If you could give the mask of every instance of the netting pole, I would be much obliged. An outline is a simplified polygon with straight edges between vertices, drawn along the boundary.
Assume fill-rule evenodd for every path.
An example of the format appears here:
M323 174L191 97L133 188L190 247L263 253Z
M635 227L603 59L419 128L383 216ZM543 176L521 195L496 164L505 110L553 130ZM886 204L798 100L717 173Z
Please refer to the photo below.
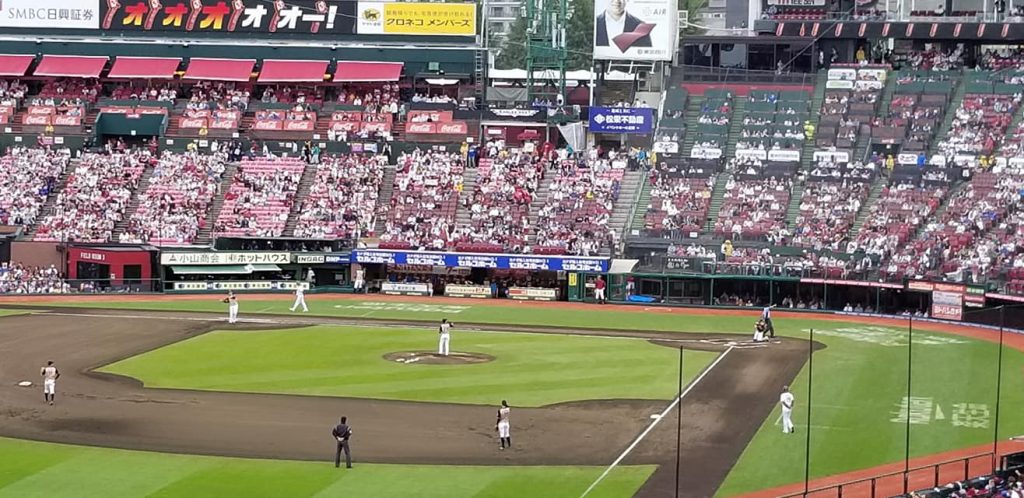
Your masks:
M811 422L813 365L814 331L811 327L808 345L808 372L807 407L805 446L805 481L804 496L806 497L809 491L809 475Z
M999 343L997 367L996 388L996 398L994 418L993 440L992 471L996 471L999 455L998 451L999 433L999 423L1001 400L1001 388L1003 364L1004 331L1005 323L1005 305L999 307L1000 314L999 321Z
M911 397L912 379L912 353L913 319L911 316L908 320L908 341L907 372L907 388L906 411L905 440L905 463L903 475L903 494L907 494L909 485L909 467L911 415L911 407L912 401Z
M675 475L675 498L679 498L680 481L681 451L682 412L682 402L681 397L683 390L683 376L684 354L683 347L679 346L678 386L677 397L680 397L677 409L677 449Z

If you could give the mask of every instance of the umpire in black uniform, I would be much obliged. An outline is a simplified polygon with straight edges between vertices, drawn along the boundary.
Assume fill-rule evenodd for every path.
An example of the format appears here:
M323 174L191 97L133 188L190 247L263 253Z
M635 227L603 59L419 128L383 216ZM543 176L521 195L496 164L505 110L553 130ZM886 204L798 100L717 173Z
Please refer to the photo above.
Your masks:
M347 423L347 417L342 416L340 420L340 424L333 428L332 435L336 440L337 444L335 460L335 468L340 467L340 460L342 452L345 454L346 468L352 468L351 458L349 446L349 442L352 432L351 428Z

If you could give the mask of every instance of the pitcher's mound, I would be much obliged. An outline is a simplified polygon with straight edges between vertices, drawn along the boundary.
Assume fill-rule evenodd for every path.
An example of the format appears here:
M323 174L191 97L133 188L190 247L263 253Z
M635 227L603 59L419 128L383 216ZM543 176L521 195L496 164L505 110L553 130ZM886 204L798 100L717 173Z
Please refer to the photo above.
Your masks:
M408 351L406 352L395 352L384 355L384 359L401 363L412 364L443 364L447 365L460 364L475 364L493 361L495 357L481 353L461 352L452 352L447 356L440 355L436 353L428 351Z

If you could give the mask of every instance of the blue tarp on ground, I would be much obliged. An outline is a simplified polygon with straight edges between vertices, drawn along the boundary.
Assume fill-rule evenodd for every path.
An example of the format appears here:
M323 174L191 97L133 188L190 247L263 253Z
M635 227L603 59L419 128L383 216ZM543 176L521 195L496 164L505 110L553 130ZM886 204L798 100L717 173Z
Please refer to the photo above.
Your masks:
M650 303L657 301L655 298L647 296L634 295L628 297L627 300L631 302Z

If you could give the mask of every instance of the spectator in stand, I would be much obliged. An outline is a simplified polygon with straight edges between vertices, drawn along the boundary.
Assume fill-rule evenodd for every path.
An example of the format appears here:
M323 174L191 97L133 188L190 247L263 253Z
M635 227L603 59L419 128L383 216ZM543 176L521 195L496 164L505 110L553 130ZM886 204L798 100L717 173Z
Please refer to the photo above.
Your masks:
M0 294L38 294L67 293L72 291L65 281L57 268L53 265L46 267L24 265L15 263L3 262L0 266Z
M194 153L179 154L165 152L156 163L145 190L139 195L138 206L125 231L120 234L118 239L120 243L190 244L207 223L206 217L214 197L218 194L221 181L226 166L227 154L222 152L205 155Z
M156 160L144 149L116 152L109 155L85 154L68 176L65 187L57 197L52 211L39 224L34 239L38 241L49 241L106 242L110 240L115 226L123 217L126 208L144 170L150 162Z
M31 149L23 147L15 147L0 159L0 224L11 225L33 225L41 208L54 189L57 181L70 162L71 154L70 149Z
M388 157L381 155L352 155L329 157L317 166L316 177L307 197L302 201L294 233L294 237L321 239L348 239L373 236L376 219L377 201Z
M427 151L418 148L409 154L402 154L397 160L394 190L390 206L381 206L381 210L389 215L380 238L383 242L402 247L425 248L435 250L444 249L451 243L456 227L454 222L458 196L462 189L465 159L456 152Z

